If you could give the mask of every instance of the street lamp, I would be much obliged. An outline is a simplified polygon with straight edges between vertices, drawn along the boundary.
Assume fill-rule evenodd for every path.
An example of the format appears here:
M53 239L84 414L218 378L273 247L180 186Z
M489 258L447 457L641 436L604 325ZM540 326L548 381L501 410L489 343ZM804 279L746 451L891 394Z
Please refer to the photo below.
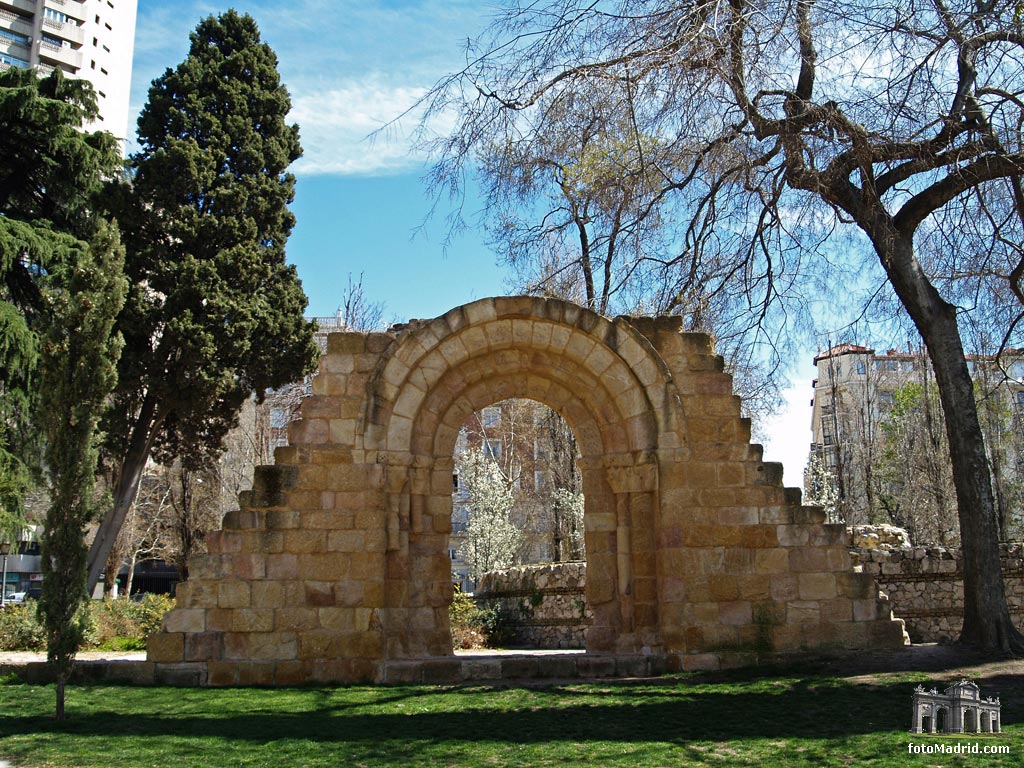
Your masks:
M5 608L6 604L7 580L7 561L11 548L11 542L5 539L0 542L0 555L2 555L2 581L0 581L0 609Z

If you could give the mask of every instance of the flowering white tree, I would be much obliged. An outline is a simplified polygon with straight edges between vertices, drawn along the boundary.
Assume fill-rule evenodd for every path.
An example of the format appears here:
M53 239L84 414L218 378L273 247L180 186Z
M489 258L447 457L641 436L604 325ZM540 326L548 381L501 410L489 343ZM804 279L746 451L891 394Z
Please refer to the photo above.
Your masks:
M514 493L510 483L502 473L497 463L479 448L469 448L456 457L460 490L467 495L468 522L464 541L460 551L461 558L469 564L472 578L477 581L487 571L509 567L515 564L524 536L509 517L514 504Z

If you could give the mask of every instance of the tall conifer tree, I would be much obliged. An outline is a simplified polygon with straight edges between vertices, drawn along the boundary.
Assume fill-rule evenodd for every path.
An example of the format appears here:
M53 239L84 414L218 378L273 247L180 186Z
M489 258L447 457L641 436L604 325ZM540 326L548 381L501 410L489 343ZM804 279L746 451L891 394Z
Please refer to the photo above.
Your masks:
M134 497L147 459L180 456L187 465L196 466L219 454L222 437L234 424L245 398L299 378L310 369L316 355L312 325L302 318L307 302L294 268L285 262L285 243L295 222L287 206L294 197L294 177L285 170L301 153L297 126L285 123L291 102L277 72L277 59L250 16L230 11L202 21L192 35L188 58L153 82L139 122L140 151L130 159L134 178L113 198L112 207L125 230L126 270L133 284L118 326L126 338L114 408L107 424L109 449L116 478L113 510L105 516L89 557L89 584L94 586Z

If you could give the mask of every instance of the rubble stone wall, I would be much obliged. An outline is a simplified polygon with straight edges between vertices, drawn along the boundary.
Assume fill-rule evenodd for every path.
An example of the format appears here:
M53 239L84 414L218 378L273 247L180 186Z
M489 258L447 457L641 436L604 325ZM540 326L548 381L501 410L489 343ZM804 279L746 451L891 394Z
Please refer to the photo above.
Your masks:
M508 634L507 643L512 647L526 647L544 649L581 649L586 647L585 630L592 624L593 616L586 603L585 591L586 565L582 561L521 566L485 574L478 586L475 597L479 606L498 610L501 618L501 627Z
M957 639L962 625L963 595L962 555L958 548L917 547L891 550L852 549L851 556L856 569L874 576L880 589L888 595L894 616L903 619L912 642L948 642ZM1024 627L1024 543L1000 544L1000 558L1010 612L1018 627Z

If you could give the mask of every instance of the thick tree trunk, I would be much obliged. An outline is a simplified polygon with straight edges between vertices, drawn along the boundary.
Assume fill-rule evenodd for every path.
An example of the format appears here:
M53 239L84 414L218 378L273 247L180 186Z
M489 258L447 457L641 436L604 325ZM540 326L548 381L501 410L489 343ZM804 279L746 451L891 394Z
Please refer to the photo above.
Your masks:
M88 561L87 594L91 595L97 583L127 515L137 496L143 473L157 433L163 421L163 416L158 414L155 401L151 396L146 396L133 430L127 454L122 461L112 507L102 520L89 552Z
M924 340L934 371L944 413L957 500L963 558L964 588L964 616L960 642L988 650L1019 653L1024 652L1024 637L1014 627L1008 611L998 549L998 527L988 463L973 388L958 327L955 307L944 301L924 273L914 254L912 235L874 241L882 263L897 294Z

